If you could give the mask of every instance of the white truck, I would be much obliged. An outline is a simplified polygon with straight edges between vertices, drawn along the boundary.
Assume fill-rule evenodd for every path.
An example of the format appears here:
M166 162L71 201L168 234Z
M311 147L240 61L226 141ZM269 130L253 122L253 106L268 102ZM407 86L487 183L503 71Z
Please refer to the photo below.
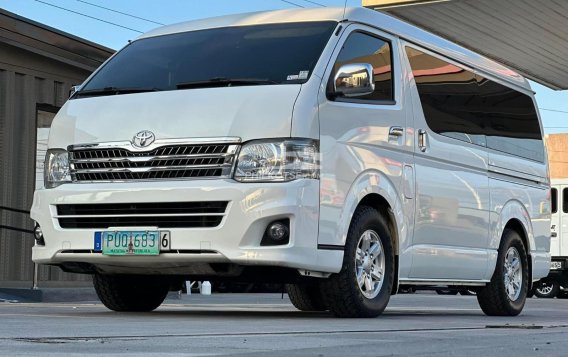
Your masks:
M568 179L551 179L551 186L551 240L550 251L552 259L549 275L534 285L534 295L543 298L568 297Z

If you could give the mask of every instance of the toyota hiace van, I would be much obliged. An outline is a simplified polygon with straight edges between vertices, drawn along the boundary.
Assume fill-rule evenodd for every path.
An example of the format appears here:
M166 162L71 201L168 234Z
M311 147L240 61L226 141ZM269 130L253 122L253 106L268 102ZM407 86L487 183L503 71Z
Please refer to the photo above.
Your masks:
M45 188L36 191L31 215L36 224L33 261L61 267L66 272L92 274L97 294L108 308L118 311L150 311L160 306L170 289L179 289L184 280L262 281L286 284L292 303L301 310L328 310L340 317L377 317L400 288L438 288L475 290L481 309L488 315L519 315L532 282L549 274L550 216L548 166L534 94L525 78L502 65L388 15L361 8L344 9L318 8L232 15L162 27L140 36L114 55L77 89L57 115L51 130L45 168Z

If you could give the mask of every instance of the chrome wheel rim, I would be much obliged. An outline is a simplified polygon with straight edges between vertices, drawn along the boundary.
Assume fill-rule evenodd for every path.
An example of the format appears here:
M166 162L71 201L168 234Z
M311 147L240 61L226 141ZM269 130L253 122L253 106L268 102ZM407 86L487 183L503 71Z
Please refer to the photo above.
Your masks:
M382 243L377 233L372 230L367 230L359 238L356 250L355 263L355 268L356 280L359 288L364 297L371 299L375 298L379 293L382 287L384 280L385 257Z
M552 292L553 286L552 284L544 283L540 287L536 289L540 294L544 295L548 295Z
M507 251L505 257L504 268L504 279L505 287L507 294L508 298L512 301L516 301L519 297L521 293L522 287L522 265L519 252L515 247L510 247Z

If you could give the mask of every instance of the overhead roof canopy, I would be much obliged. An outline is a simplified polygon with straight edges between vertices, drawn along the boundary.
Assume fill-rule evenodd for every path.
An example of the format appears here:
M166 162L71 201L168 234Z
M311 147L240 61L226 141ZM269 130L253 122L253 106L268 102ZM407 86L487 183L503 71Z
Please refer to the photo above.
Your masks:
M363 6L382 11L423 28L506 65L532 80L554 89L568 89L568 1L562 0L363 0Z

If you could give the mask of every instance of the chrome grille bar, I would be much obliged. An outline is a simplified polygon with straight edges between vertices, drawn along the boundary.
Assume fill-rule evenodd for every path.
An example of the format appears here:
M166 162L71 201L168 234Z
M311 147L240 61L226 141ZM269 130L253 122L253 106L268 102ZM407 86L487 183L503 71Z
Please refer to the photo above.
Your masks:
M212 138L214 139L157 140L144 151L131 145L130 141L69 146L69 152L71 177L74 182L125 182L139 180L187 179L208 178L225 178L230 177L234 163L236 154L240 145L240 138Z

